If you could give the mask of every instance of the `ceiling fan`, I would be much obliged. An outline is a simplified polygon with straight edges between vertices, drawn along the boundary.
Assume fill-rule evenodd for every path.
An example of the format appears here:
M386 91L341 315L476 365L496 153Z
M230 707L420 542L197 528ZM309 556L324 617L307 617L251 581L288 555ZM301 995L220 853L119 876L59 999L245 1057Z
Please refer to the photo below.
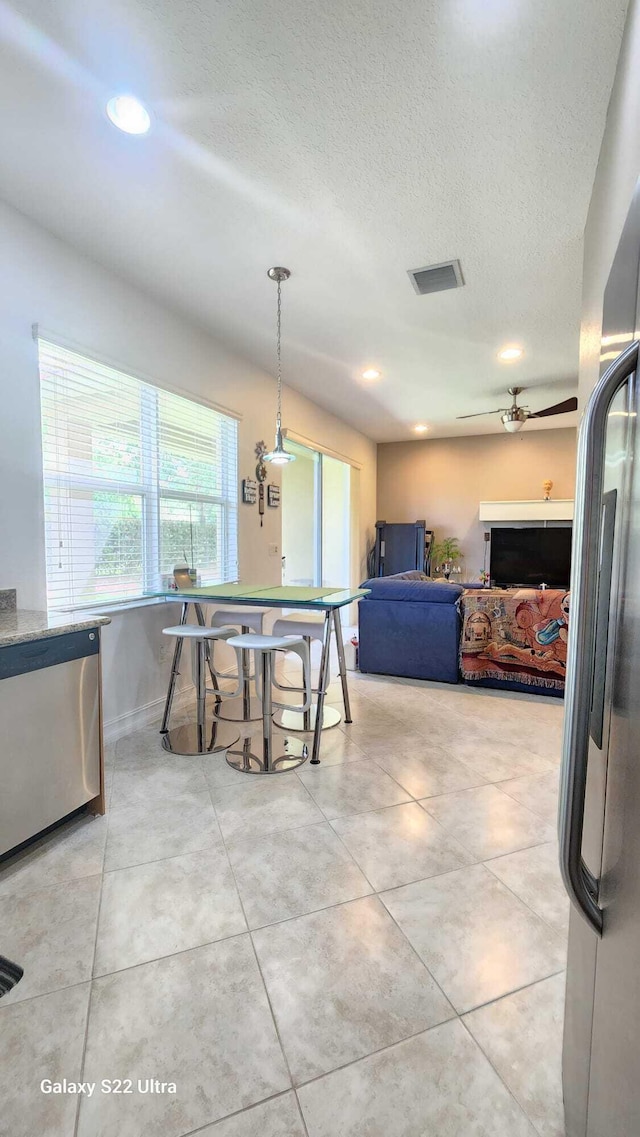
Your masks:
M480 417L485 414L500 414L502 423L506 431L512 433L519 431L528 419L542 418L577 410L578 402L576 397L569 398L559 403L548 407L538 412L530 412L526 406L517 404L517 396L526 388L518 387L509 387L508 392L512 397L513 401L511 406L507 408L499 408L495 410L468 415L457 416L458 419L466 419L474 417Z

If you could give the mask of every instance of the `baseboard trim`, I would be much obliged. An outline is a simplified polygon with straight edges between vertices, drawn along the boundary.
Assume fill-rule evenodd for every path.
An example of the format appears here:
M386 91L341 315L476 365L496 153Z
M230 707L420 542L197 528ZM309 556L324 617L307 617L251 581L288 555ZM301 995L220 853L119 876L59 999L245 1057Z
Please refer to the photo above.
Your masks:
M104 722L103 730L105 742L112 743L129 734L160 721L164 710L166 695L140 706ZM176 710L188 704L189 700L193 700L193 689L190 684L184 689L175 691L173 706Z
M160 721L164 710L166 695L160 698L149 702L104 722L103 729L105 742L112 743L129 734ZM184 688L176 690L173 705L175 709L192 704L195 710L195 693L192 685L188 683ZM219 670L218 674L224 677L235 677L236 673L233 665Z

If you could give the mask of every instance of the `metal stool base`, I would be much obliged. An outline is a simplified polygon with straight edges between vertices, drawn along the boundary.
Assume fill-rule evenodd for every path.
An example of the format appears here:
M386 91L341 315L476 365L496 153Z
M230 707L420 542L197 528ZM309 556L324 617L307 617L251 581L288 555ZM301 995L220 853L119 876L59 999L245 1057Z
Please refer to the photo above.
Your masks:
M244 717L244 700L242 696L231 698L224 698L220 701L219 710L216 714L217 718L223 721L236 722L251 722L261 720L262 716L262 706L261 702L257 697L252 695L249 701L249 713L248 717Z
M230 725L220 723L216 718L211 718L201 732L196 721L184 724L171 729L162 735L162 745L165 750L178 755L191 756L208 753L216 753L224 751L237 742L240 736L239 731Z
M311 752L309 746L301 740L290 738L280 739L277 735L274 739L278 746L284 745L284 752L271 759L269 768L265 768L264 759L251 751L252 738L244 739L244 745L242 750L229 750L226 759L227 763L236 770L250 774L276 774L290 770L300 766L306 762Z
M296 732L309 732L315 730L317 709L314 704L309 713L309 726L304 726L304 713L290 710L282 710L276 711L273 717L274 724L282 728ZM336 708L324 705L321 730L332 729L341 721L342 715Z

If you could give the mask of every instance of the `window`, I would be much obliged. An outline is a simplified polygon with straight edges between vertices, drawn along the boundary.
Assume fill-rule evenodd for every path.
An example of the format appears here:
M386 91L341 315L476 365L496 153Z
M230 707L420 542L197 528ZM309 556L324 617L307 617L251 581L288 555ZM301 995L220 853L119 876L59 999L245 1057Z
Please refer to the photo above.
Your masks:
M185 560L199 571L203 584L237 579L237 420L204 405L165 391L39 338L48 605L50 611L135 599L162 585L162 575L171 572L176 562Z

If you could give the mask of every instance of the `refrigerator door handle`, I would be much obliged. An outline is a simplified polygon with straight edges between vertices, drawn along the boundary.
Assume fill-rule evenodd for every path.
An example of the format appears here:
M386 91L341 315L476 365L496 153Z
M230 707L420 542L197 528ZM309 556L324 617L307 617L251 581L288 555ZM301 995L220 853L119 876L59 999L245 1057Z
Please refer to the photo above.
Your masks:
M607 369L592 392L580 426L578 452L575 519L574 523L564 731L558 820L560 865L564 885L574 906L600 937L603 931L603 912L598 903L598 882L582 859L582 842L593 685L598 601L599 562L607 421L610 405L617 392L636 370L640 343L634 341Z

